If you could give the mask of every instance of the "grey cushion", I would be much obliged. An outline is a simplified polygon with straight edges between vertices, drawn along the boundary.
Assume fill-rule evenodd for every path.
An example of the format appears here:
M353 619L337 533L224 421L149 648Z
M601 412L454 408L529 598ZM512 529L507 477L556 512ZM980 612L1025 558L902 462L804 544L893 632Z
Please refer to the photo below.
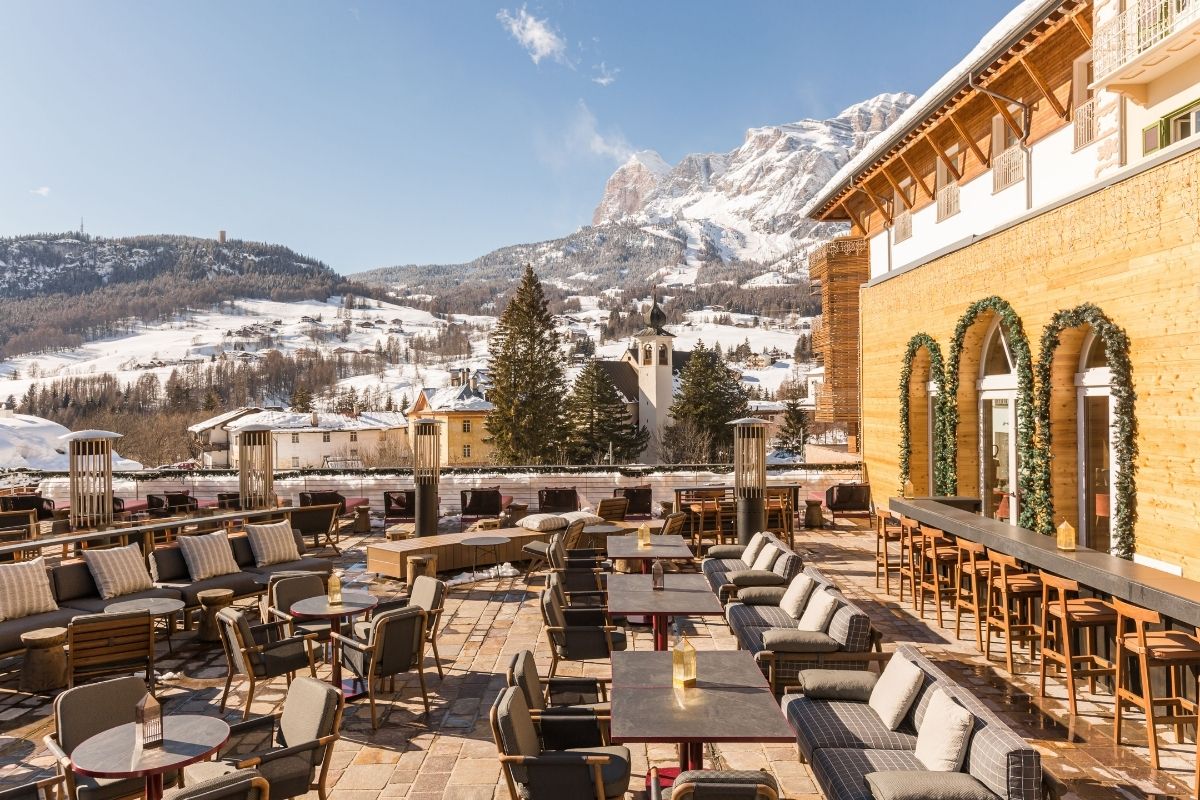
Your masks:
M108 605L139 599L156 598L181 599L180 591L169 588L153 588L144 591L136 592L109 599L105 599L98 597L76 598L66 602L62 606L73 608L88 613L102 613Z
M247 572L237 572L224 575L210 577L196 582L162 583L161 586L178 590L180 597L188 607L199 607L197 596L199 592L210 589L231 589L234 593L235 598L251 596L262 593L265 589L265 585L255 582L253 573Z
M738 602L749 605L761 605L778 607L786 590L780 586L753 586L738 590L737 598Z
M766 786L778 794L780 790L777 781L771 774L761 770L688 770L679 774L674 781L675 786L693 782L703 798L714 798L718 800L727 797L731 800L745 800L752 797L756 800L765 796L752 793L757 786ZM663 800L669 800L672 796L672 789L668 788L663 791Z
M770 570L752 570L742 570L728 573L727 582L739 587L766 586L785 586L788 581L782 576Z
M870 646L871 621L869 616L859 608L845 601L835 612L827 628L829 635L841 645L843 649L849 652L866 651Z
M297 571L310 572L326 575L332 572L333 564L332 560L314 557L303 557L298 560L259 567L248 567L244 571L250 573L255 573L268 575L277 572Z
M255 557L248 536L242 535L235 535L229 537L230 546L237 564L243 568L254 567L256 563Z
M99 597L99 590L86 563L81 560L64 562L51 569L51 578L55 596L60 605L79 598L86 598Z
M995 800L995 796L981 783L969 775L958 772L937 772L906 770L889 770L866 774L865 779L874 800Z
M810 669L800 672L800 685L805 696L814 700L834 700L860 702L868 702L879 675L865 670L851 670Z
M764 649L786 653L827 653L837 651L840 647L839 643L827 634L813 631L804 631L796 629L773 628L764 632L762 638Z
M187 565L180 549L176 546L167 546L157 548L152 552L149 561L150 572L155 583L185 583L190 581Z
M768 628L795 628L795 622L777 606L765 605L754 605L736 602L726 605L726 620L735 633L741 628L753 627Z
M66 627L70 620L81 613L79 610L67 607L60 607L59 610L32 615L17 619L0 621L0 653L10 653L23 650L23 646L20 641L21 634L35 630L52 627Z
M915 751L916 732L902 730L890 731L869 706L862 702L813 699L805 695L785 695L781 705L797 737L797 742L805 757L811 762L815 752L826 748L877 749Z
M742 555L745 551L746 547L742 545L714 545L707 550L706 557L710 559L727 559L731 560L736 559L740 561Z
M606 798L624 798L629 786L631 766L631 754L628 748L621 746L605 746L607 747L573 748L567 752L610 756L609 762L601 767L601 772Z
M816 751L811 761L813 774L828 800L872 800L871 792L864 778L867 773L896 770L918 770L922 767L911 750L840 748L823 748Z

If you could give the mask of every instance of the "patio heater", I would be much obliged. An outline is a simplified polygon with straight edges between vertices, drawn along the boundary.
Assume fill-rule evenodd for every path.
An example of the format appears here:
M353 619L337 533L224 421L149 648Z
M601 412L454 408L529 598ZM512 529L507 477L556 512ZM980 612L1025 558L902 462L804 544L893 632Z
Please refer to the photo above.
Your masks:
M752 536L763 529L765 522L766 472L766 447L767 421L759 418L748 417L729 422L734 430L734 467L737 533L739 542L744 545L749 543Z
M440 466L440 422L432 419L419 419L413 423L414 431L413 461L414 465L415 500L415 536L428 536L437 534L439 511L438 489Z
M72 529L105 527L113 524L113 501L112 464L113 442L123 435L114 432L95 430L84 430L59 437L68 444L70 509L69 522Z
M239 492L240 509L245 510L268 508L274 505L273 479L274 465L274 451L272 429L266 425L247 425L237 429L238 444Z

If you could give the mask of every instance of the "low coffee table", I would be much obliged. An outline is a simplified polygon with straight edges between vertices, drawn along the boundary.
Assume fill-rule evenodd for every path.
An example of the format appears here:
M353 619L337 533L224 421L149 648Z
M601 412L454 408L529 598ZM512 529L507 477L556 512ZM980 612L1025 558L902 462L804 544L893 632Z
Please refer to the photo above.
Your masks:
M165 636L168 646L168 651L173 654L172 637L175 627L176 615L184 609L185 605L182 600L167 598L145 598L112 603L106 606L104 610L106 614L140 611L148 613L153 619L163 619L165 624Z
M500 565L499 547L511 542L510 537L499 535L491 535L466 538L459 543L470 549L472 557L472 581L476 580L478 554L480 550L486 551L490 550L495 564Z
M712 591L705 576L697 573L672 573L664 575L665 590L654 590L651 585L652 575L614 573L607 576L608 613L619 616L644 615L651 617L656 652L666 650L668 646L669 618L675 616L721 616L725 611L719 599Z

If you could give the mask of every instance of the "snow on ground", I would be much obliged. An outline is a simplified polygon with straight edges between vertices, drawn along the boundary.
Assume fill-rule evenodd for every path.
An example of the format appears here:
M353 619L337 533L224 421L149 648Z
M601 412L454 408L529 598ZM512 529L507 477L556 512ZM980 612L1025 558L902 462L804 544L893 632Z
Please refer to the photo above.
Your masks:
M0 465L6 468L65 471L69 468L66 443L60 438L71 431L60 424L35 416L16 414L0 414ZM122 458L114 451L113 456L113 470L140 470L144 466L138 462Z

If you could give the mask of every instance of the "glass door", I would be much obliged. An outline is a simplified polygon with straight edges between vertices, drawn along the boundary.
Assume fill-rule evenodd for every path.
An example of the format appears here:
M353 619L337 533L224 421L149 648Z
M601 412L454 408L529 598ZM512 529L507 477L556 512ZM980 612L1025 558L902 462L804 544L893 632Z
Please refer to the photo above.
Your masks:
M1103 552L1111 551L1112 481L1112 445L1111 400L1107 390L1083 389L1080 396L1081 434L1080 438L1082 503L1080 518L1083 522L1081 539L1085 546Z
M1016 413L1015 392L984 392L980 400L980 435L981 493L985 516L1016 525L1019 517L1017 486L1018 463L1015 437L1016 429Z

